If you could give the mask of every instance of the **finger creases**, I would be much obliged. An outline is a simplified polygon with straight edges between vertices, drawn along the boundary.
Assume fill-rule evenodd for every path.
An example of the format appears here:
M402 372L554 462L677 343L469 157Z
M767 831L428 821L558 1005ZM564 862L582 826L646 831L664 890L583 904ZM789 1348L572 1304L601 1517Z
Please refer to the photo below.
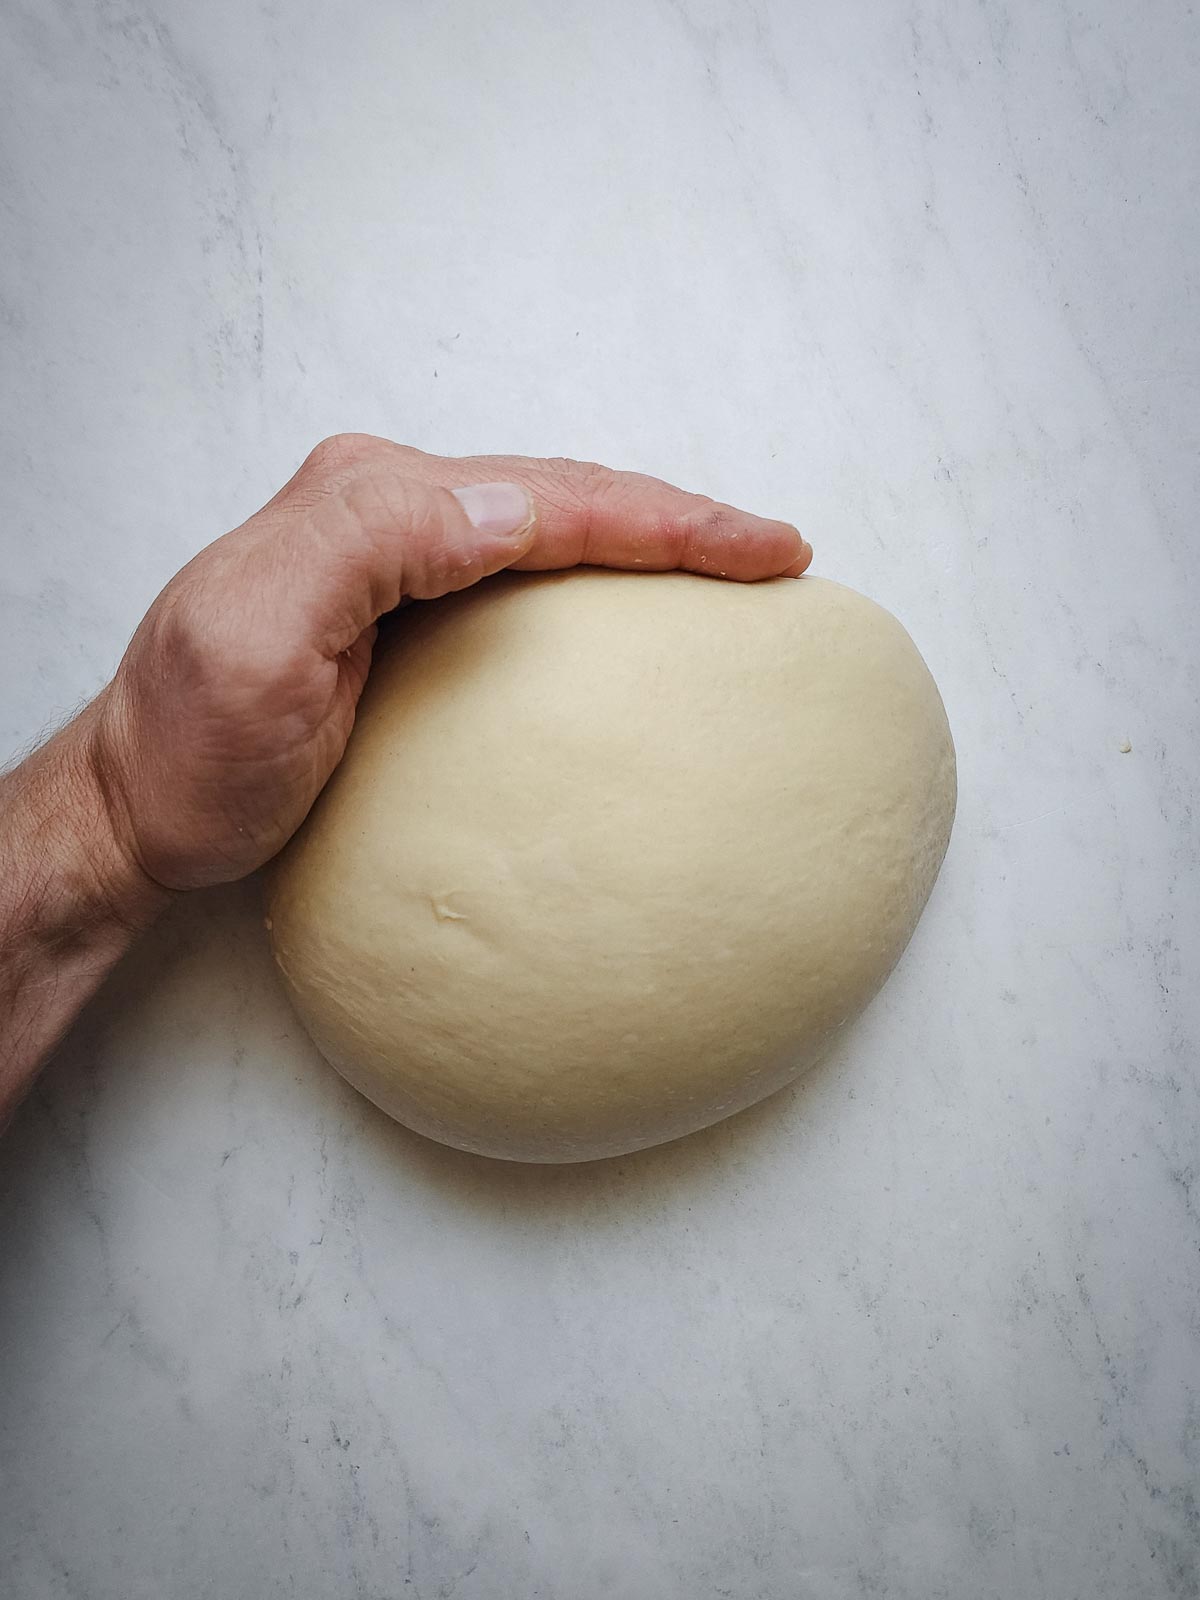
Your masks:
M782 574L800 563L812 558L796 528L674 490L645 490L618 496L600 496L577 505L539 501L539 532L528 554L515 564L520 570L540 570L583 563L637 571L682 570L741 581L754 581Z
M358 473L333 493L294 516L276 542L261 546L257 554L276 576L283 571L276 613L295 631L329 656L342 652L379 617L408 598L429 599L466 587L509 564L528 549L534 534L534 515L526 490L511 484L487 483L484 494L460 498L450 487L418 480L394 469Z
M791 523L760 517L642 474L616 471L589 462L512 456L455 458L418 457L406 469L454 488L491 478L519 483L529 492L537 511L538 531L528 553L514 564L518 570L546 570L584 563L633 570L686 570L747 581L802 571L811 560L811 549Z
M271 509L272 536L259 548L276 575L282 566L287 574L285 604L293 624L328 651L342 651L375 619L407 598L432 598L466 586L508 565L523 570L552 570L587 564L637 571L683 570L745 582L804 571L812 552L793 525L739 510L648 476L567 459L500 456L449 458L430 455L384 441L357 436L326 442L305 467L305 495L277 497ZM532 521L522 515L513 490L524 491L532 509ZM315 475L327 479L321 494L307 481Z

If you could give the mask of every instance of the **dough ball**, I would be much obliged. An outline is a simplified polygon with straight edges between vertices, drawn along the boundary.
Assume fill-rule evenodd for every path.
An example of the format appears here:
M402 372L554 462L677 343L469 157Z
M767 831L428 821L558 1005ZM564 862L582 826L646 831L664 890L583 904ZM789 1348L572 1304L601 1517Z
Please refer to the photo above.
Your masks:
M373 668L345 758L273 874L268 910L276 959L295 1006L320 1050L353 1085L395 1119L439 1141L500 1158L556 1163L616 1155L689 1133L747 1106L798 1076L879 988L909 940L946 849L955 803L954 750L939 693L911 640L893 616L852 590L814 577L743 585L683 574L636 575L584 569L561 574L498 577L460 595L407 609Z

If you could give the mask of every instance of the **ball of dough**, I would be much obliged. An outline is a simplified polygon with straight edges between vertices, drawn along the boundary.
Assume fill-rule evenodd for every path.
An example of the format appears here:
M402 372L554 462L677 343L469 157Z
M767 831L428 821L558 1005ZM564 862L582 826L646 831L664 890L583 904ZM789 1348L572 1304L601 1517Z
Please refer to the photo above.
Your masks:
M275 956L296 1008L321 1051L366 1096L408 1127L463 1149L520 1161L577 1161L627 1152L689 1133L749 1105L795 1078L877 990L909 941L946 849L955 803L955 755L939 692L910 638L894 617L852 590L814 577L743 585L683 574L627 574L585 569L562 574L497 577L460 595L408 609L372 670L345 758L273 874L268 906Z

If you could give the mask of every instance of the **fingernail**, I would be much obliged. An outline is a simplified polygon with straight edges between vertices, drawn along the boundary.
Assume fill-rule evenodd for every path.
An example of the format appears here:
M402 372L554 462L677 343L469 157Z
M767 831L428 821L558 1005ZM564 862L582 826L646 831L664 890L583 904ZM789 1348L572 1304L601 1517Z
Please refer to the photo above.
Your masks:
M801 554L783 570L781 576L792 577L802 576L809 566L813 557L813 551L809 542L801 538L799 542Z
M487 535L500 536L515 535L525 531L533 524L534 510L530 497L519 484L504 482L498 482L466 486L452 491L474 528Z

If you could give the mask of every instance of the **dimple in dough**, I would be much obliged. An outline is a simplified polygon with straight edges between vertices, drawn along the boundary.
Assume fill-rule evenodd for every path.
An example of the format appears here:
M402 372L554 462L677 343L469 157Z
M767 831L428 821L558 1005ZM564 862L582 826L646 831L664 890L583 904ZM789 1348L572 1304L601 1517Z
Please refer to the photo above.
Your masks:
M909 635L889 613L852 590L816 577L742 585L682 574L635 575L583 569L564 574L498 577L460 595L407 610L372 671L345 758L271 877L268 906L275 957L296 1008L320 1050L352 1084L394 1118L437 1140L494 1157L541 1162L579 1161L626 1152L684 1135L751 1104L799 1075L878 989L908 943L946 851L956 797L954 750L940 695Z

